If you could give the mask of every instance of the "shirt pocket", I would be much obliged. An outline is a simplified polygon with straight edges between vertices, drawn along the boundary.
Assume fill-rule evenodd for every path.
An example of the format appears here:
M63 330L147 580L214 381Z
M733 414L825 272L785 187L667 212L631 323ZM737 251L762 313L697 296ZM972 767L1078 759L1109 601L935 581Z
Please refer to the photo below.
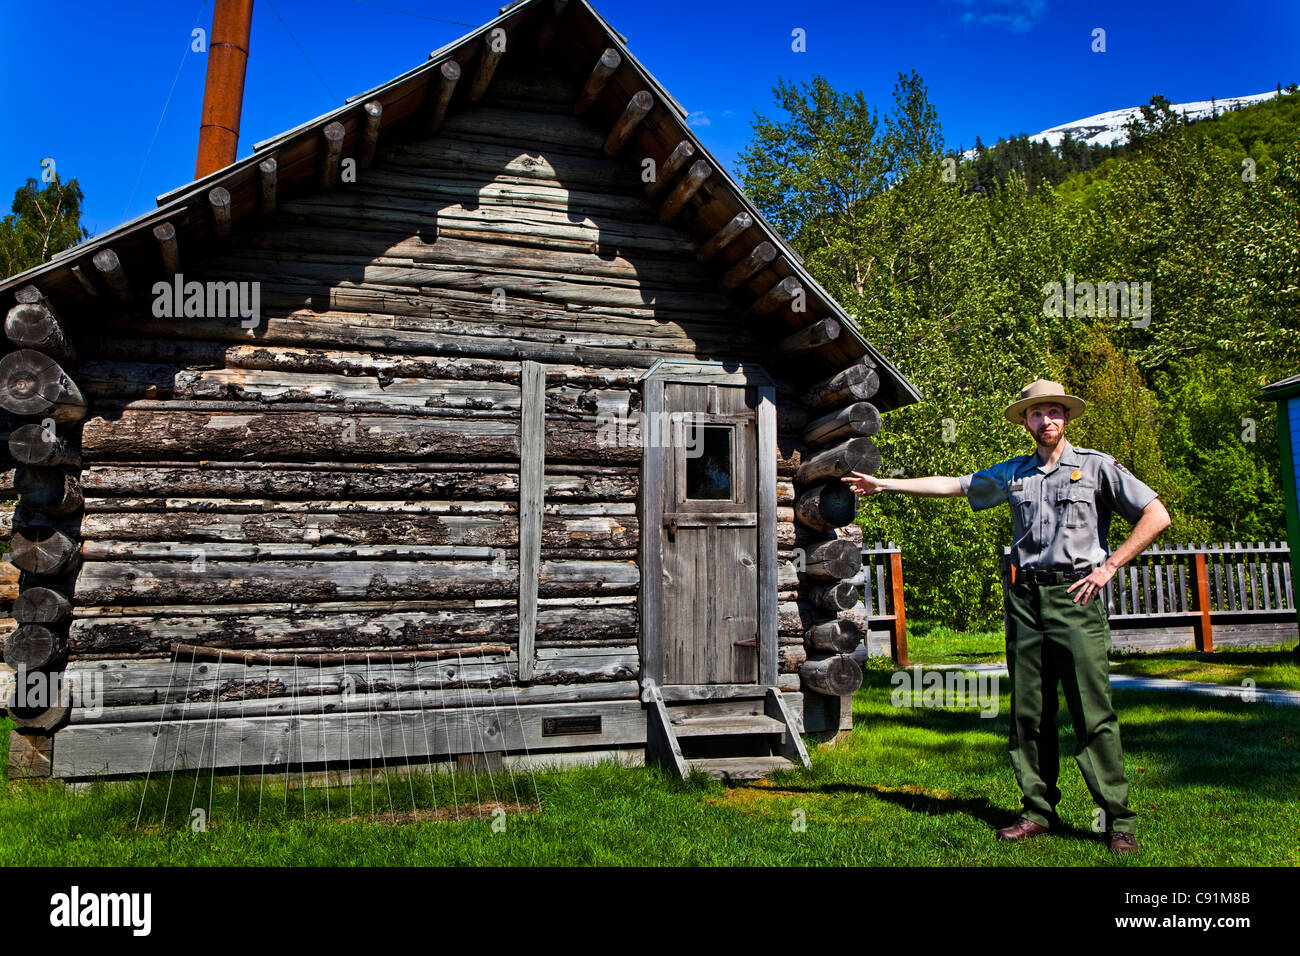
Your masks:
M1033 511L1037 497L1033 491L1025 490L1009 491L1008 501L1014 521L1020 529L1027 529L1033 525Z
M1096 527L1097 516L1096 514L1095 487L1072 482L1059 490L1057 499L1058 515L1061 525L1068 529L1078 529Z

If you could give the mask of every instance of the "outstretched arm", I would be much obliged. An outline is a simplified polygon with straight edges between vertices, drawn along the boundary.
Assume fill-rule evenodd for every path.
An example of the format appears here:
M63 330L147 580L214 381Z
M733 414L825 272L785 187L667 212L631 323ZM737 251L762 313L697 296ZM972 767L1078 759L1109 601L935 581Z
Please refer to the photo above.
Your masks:
M857 495L870 495L885 491L936 497L958 496L963 494L959 478L944 476L930 476L919 478L896 478L878 477L855 472L843 478Z

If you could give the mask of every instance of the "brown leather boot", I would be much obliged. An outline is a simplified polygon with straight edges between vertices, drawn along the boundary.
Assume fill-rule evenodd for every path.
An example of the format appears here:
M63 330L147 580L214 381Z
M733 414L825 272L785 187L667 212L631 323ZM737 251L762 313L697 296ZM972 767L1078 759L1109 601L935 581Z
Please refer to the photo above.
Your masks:
M997 831L997 838L1001 840L1019 840L1050 832L1050 828L1041 825L1027 818L1022 817L1012 825Z
M1126 832L1112 831L1108 834L1109 850L1119 853L1132 852L1139 849L1136 839L1134 834Z

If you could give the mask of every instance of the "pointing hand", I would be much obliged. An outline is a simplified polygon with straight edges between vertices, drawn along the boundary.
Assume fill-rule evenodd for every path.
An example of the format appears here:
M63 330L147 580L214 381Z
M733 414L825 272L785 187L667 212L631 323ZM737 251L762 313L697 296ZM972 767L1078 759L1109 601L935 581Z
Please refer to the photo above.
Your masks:
M880 480L872 476L854 471L850 476L845 476L842 480L848 483L856 495L863 496L871 495L885 490Z

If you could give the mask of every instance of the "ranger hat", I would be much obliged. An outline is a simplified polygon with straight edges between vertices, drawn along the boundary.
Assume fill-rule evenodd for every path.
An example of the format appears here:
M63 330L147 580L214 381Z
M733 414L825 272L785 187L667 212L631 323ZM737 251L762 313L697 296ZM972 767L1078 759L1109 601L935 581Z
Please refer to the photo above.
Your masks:
M1004 414L1007 420L1014 424L1025 424L1026 411L1034 404L1056 401L1065 407L1067 414L1067 420L1074 420L1082 415L1086 407L1084 401L1076 396L1065 393L1063 388L1058 382L1040 379L1031 383L1022 390L1018 399L1007 407Z

